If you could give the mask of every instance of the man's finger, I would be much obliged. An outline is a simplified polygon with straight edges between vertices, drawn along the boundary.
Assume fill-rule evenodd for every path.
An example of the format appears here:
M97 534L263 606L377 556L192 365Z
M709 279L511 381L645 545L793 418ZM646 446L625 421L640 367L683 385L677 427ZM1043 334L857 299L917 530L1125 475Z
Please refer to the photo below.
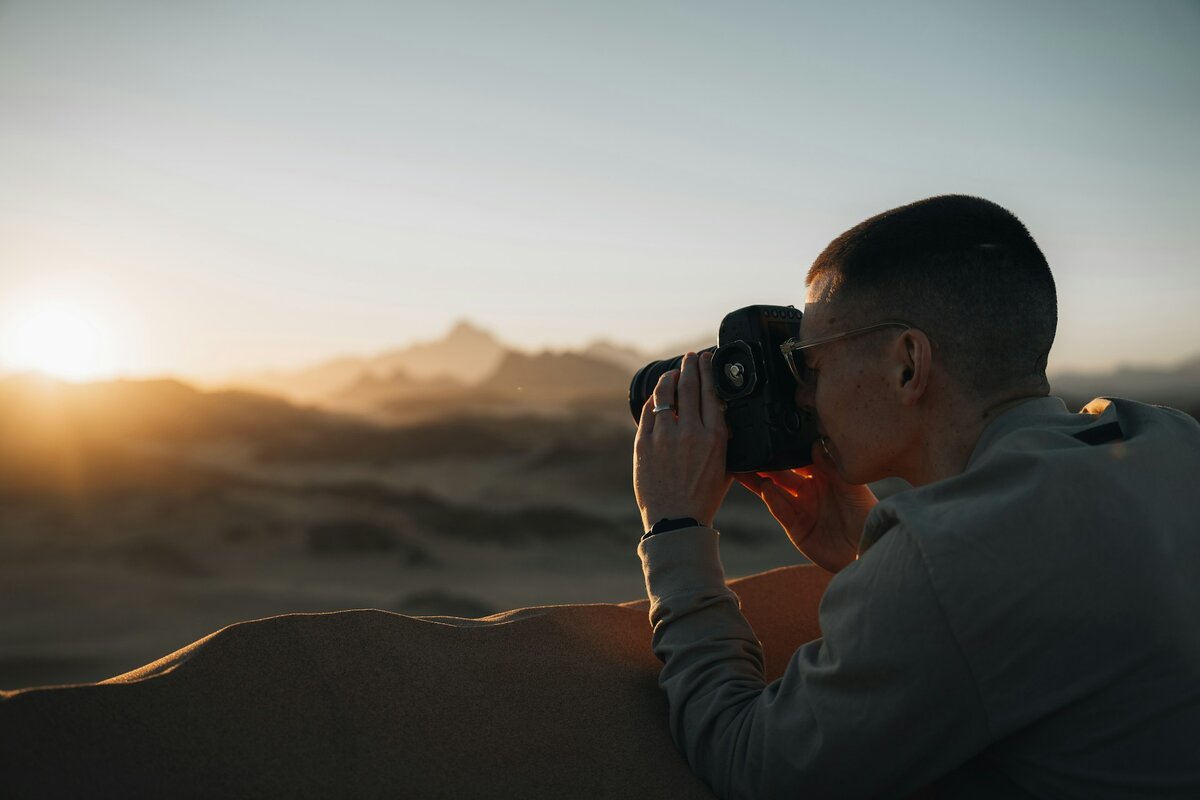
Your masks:
M678 412L681 421L689 423L699 422L701 418L699 362L695 352L688 352L683 357L677 386Z
M734 473L733 477L748 490L761 498L762 491L761 486L765 479L759 477L758 475L746 473Z
M724 402L716 395L715 386L715 379L712 368L712 352L705 352L700 355L700 381L701 385L700 398L701 421L704 427L719 430L724 427Z
M773 472L761 472L757 474L772 484L781 487L794 496L803 491L809 491L808 485L812 478L810 473L792 470L782 470Z
M772 516L788 531L796 524L797 514L794 496L786 490L776 485L768 480L763 482L760 496Z
M661 408L669 406L676 408L677 383L679 378L679 370L669 370L660 377L652 394L653 407ZM660 411L660 415L673 415L672 411Z
M789 521L796 515L790 501L795 498L786 490L774 484L770 479L753 474L743 473L735 473L734 478L745 487L761 499L775 518L786 527Z
M651 395L642 406L638 424L638 433L639 437L650 435L653 429L655 420L655 415L652 410L654 403L653 395Z
M769 478L748 474L736 474L735 478L744 486L758 496L775 519L783 528L794 544L800 531L812 527L812 511L786 489L777 485Z

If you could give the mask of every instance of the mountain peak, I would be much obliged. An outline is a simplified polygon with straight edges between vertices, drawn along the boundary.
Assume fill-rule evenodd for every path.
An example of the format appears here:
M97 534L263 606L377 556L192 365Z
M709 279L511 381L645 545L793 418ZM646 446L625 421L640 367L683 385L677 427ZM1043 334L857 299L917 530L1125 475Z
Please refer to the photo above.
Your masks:
M467 318L460 318L454 322L448 334L450 336L472 334L480 334L492 336L489 332L477 325Z
M500 361L507 349L491 333L478 327L467 320L461 318L443 338L420 342L379 355L370 361L369 367L378 374L387 376L397 370L402 370L418 380L451 378L462 383L474 383L483 379Z
M487 343L493 345L499 345L497 338L490 332L465 319L459 319L441 341L444 343L457 345L475 343Z

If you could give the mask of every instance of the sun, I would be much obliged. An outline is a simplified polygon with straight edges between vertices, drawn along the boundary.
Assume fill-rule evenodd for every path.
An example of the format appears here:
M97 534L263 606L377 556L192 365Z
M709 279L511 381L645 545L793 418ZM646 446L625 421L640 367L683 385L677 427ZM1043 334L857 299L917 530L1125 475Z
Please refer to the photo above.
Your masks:
M52 298L22 306L0 322L0 364L11 370L33 370L69 381L84 381L110 374L115 366L111 328L94 311L67 298Z

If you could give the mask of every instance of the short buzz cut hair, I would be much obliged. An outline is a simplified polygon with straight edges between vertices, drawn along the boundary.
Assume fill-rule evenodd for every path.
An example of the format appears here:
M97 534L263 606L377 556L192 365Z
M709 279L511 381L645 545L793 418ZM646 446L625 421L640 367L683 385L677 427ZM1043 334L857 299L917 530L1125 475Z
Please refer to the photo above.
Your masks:
M1046 259L1027 229L1012 213L990 201L966 195L943 195L911 203L876 215L840 235L818 256L807 275L806 285L826 280L824 299L842 312L839 316L863 325L886 320L904 321L926 333L932 339L935 355L964 388L984 397L1009 387L1032 385L1044 393L1050 391L1045 372L1057 325L1056 287Z

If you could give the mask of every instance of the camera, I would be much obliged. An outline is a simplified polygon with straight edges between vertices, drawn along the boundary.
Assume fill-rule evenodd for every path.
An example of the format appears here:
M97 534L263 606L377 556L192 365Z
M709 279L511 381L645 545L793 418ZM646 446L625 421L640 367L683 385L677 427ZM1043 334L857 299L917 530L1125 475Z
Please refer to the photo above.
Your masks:
M773 471L798 467L811 463L811 448L817 436L815 422L811 414L797 407L795 399L796 384L779 346L788 339L798 337L802 313L792 306L752 305L728 313L720 323L717 345L703 352L713 352L712 366L716 393L726 404L725 418L731 435L727 446L726 467L730 472ZM642 408L663 373L681 366L682 356L649 363L636 372L631 382L629 396L630 410L635 420L640 419Z

